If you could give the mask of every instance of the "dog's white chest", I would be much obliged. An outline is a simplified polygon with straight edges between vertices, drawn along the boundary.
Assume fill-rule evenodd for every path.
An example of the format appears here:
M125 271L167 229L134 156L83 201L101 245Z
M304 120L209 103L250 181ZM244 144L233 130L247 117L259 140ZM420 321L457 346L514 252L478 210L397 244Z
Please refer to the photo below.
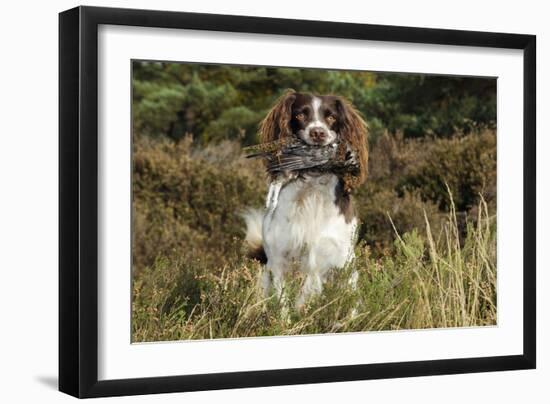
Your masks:
M308 271L320 269L324 272L331 267L338 267L344 265L351 252L356 224L356 219L347 222L344 216L336 204L336 191L339 179L331 173L318 176L310 176L292 181L282 187L271 210L265 216L263 226L264 247L268 258L275 265L279 261L298 260ZM281 266L288 263L280 262Z

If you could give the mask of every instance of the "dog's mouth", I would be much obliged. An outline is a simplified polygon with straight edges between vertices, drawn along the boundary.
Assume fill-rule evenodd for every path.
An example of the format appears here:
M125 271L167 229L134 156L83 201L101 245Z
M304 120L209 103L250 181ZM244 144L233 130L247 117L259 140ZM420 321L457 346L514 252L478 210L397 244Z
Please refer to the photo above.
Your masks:
M303 143L308 145L312 147L324 147L336 145L338 140L338 136L334 136L333 134L317 134L313 135L311 134L307 135L304 130L299 132L298 134L293 134L296 139Z

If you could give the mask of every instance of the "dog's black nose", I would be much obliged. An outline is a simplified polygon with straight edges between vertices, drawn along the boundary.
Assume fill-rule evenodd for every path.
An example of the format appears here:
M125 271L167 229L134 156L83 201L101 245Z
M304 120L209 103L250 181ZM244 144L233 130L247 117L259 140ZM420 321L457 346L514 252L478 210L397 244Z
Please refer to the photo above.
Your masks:
M327 135L326 131L323 128L319 127L315 127L310 130L310 135L313 141L318 142L320 143L326 139Z

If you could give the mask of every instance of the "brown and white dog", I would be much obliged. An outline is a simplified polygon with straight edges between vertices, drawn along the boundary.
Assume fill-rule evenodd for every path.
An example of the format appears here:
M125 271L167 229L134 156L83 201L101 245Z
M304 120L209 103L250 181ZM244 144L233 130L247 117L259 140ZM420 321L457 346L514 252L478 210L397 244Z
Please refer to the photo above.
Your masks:
M345 99L332 95L317 95L288 91L276 103L260 125L260 136L263 143L271 142L289 137L295 137L312 149L344 143L354 162L354 169L349 172L310 169L283 175L271 176L265 210L250 210L244 215L247 226L246 240L253 255L260 256L264 254L267 260L262 276L262 285L265 295L270 296L272 285L279 296L283 296L283 278L294 262L305 276L304 285L295 306L301 307L309 297L322 291L323 284L331 270L342 268L354 257L355 235L358 223L353 207L350 193L365 180L367 168L367 126L353 106ZM354 285L358 276L355 272L349 281Z

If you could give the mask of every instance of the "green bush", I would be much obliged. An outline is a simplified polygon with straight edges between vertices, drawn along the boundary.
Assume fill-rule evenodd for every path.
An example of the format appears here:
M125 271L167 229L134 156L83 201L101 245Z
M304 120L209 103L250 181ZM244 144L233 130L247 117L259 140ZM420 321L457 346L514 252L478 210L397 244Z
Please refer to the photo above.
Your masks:
M417 193L407 192L400 197L393 189L380 188L375 185L367 184L355 199L361 223L359 234L360 238L374 248L375 252L379 253L392 247L395 236L395 231L389 219L391 217L397 230L401 234L418 229L423 229L425 225L424 212L429 217L433 227L439 230L443 213L439 212L436 206L428 201L423 201Z
M240 141L245 145L251 145L257 143L256 131L258 124L264 115L263 111L259 112L250 110L247 106L237 106L224 111L218 118L210 123L205 129L203 136L204 142L218 142L222 140L236 139Z
M190 133L194 135L197 143L203 144L224 139L236 139L247 145L257 142L256 127L278 96L289 87L298 91L340 95L349 99L368 121L371 131L371 140L375 140L387 130L393 133L402 132L407 138L436 137L451 137L458 133L465 134L496 127L496 80L487 78L466 78L431 75L312 69L211 65L134 61L133 66L133 126L138 133L150 136L167 136L178 140Z
M151 265L160 256L181 255L184 250L211 261L229 260L239 254L244 231L239 212L248 206L262 204L265 183L262 165L257 162L233 157L233 163L212 163L207 160L214 152L193 154L192 141L188 138L178 143L167 140L153 140L139 137L134 143L133 174L133 186L134 264L138 270ZM219 156L225 154L228 148L221 145L216 149Z
M490 130L469 136L457 137L446 140L438 139L431 143L426 151L427 157L416 164L400 179L397 188L402 193L409 191L419 192L423 199L437 204L441 210L448 210L450 205L448 187L455 198L456 207L460 211L467 211L476 205L481 194L493 206L496 202L496 134Z

